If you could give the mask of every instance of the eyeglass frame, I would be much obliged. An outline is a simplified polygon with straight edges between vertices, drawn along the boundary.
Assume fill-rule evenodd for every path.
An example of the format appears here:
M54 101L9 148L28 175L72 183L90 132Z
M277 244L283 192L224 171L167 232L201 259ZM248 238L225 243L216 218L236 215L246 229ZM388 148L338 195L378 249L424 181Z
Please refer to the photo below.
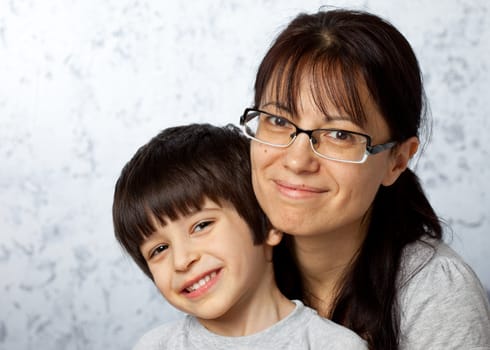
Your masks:
M399 143L395 141L391 141L381 144L371 145L373 139L369 135L362 133L341 129L332 128L304 129L301 128L287 118L277 115L255 108L246 108L240 118L240 125L245 136L260 143L268 145L273 147L286 148L293 144L299 134L303 133L308 136L311 148L316 155L322 158L339 162L360 164L365 162L368 156L377 154L384 151L392 148ZM326 156L317 151L314 146L312 136L314 132L319 130L324 131L337 131L349 133L361 136L366 139L365 145L366 149L361 160L357 161L339 159ZM248 112L253 112L262 113L274 117L282 118L288 121L295 129L294 135L286 145L273 144L254 137L248 134L245 129L246 124L250 119L246 119Z

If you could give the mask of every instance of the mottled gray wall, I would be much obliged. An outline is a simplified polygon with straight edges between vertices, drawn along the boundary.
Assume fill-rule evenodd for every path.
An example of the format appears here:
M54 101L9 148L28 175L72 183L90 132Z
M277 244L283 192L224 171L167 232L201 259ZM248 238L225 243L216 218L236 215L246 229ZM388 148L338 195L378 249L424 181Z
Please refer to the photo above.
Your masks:
M0 0L0 349L128 349L145 330L179 314L165 303L152 286L121 252L113 238L110 211L114 183L122 166L139 146L164 127L187 122L209 121L220 124L237 121L242 109L250 104L253 78L259 59L280 27L300 10L315 11L322 3L318 1L297 0L201 1L190 2L109 0ZM490 51L489 4L487 0L403 1L373 0L369 1L331 1L335 6L348 5L369 9L389 19L405 33L419 55L435 120L433 140L416 166L436 209L454 229L452 244L474 268L486 286L490 288L490 156L490 83L489 63Z

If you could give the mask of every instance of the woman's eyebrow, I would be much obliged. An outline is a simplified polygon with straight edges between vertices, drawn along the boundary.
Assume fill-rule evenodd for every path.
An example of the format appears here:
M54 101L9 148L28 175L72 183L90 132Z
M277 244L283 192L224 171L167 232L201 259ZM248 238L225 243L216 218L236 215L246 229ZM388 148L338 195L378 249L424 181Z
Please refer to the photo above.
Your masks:
M327 114L323 116L326 121L348 121L352 122L352 118L346 115L333 115Z
M359 125L353 121L353 118L348 115L344 114L328 114L322 113L323 115L323 120L326 122L330 122L341 121L343 122L347 121L352 123L356 125ZM291 110L285 105L279 102L275 101L270 101L260 105L260 108L263 108L271 106L277 109L282 111L287 114L292 114Z
M290 109L286 106L280 103L275 101L270 101L272 102L267 102L263 104L260 106L261 108L265 107L272 106L276 108L284 111L288 113L290 113Z

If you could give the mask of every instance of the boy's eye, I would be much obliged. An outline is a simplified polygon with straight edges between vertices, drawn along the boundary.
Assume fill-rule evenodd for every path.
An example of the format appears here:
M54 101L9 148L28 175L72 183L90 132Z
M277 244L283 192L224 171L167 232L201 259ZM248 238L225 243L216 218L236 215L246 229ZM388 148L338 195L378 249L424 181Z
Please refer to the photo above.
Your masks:
M169 248L167 244L162 244L160 245L159 245L150 251L150 256L149 254L150 259L162 253Z
M197 232L203 231L205 229L210 226L213 222L214 221L209 220L207 221L202 221L198 223L193 227L192 232L192 233Z

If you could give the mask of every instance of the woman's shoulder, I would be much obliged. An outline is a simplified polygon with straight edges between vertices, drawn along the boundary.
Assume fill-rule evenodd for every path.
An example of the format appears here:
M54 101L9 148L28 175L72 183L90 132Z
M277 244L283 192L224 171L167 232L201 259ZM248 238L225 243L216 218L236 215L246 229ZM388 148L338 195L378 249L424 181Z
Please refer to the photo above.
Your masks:
M400 265L399 283L402 286L411 280L412 278L420 273L426 273L435 269L442 264L448 264L467 265L460 256L444 242L439 240L428 238L424 238L407 245L403 250Z
M407 246L403 252L402 256L398 281L399 289L403 295L413 293L417 295L432 291L443 294L452 294L459 293L463 296L467 294L475 294L479 297L487 298L486 292L472 268L465 262L461 256L445 243L441 241L428 238L424 238Z
M402 256L399 279L399 291L398 296L400 305L401 325L400 325L403 348L412 349L442 347L453 349L458 347L468 349L479 346L490 347L490 308L487 295L477 276L471 268L451 247L440 241L429 239L425 239L407 246Z
M433 282L440 280L454 280L467 283L470 282L470 285L476 284L480 288L481 284L471 267L465 262L461 256L448 245L442 241L429 238L424 238L406 246L402 254L399 278L398 281L401 288L425 279L431 277Z

